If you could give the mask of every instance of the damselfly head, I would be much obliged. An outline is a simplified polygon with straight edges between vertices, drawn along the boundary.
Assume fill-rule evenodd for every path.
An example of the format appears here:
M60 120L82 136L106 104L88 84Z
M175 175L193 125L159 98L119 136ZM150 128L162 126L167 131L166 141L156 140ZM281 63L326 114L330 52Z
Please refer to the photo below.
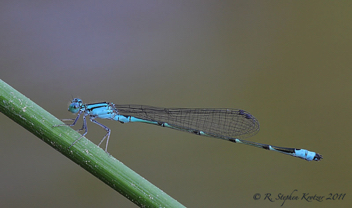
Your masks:
M83 103L81 99L77 98L75 98L71 101L71 105L70 103L68 110L69 111L73 113L77 113L80 109L82 105L82 103Z

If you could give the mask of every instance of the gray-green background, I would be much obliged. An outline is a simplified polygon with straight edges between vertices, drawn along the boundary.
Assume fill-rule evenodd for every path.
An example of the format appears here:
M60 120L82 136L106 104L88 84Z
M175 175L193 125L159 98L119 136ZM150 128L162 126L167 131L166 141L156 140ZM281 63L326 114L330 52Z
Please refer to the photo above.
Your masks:
M296 189L295 195L300 197L305 193L328 197L330 193L346 193L344 200L314 201L286 201L283 207L347 207L351 202L351 147L352 39L352 4L333 1L59 1L10 1L0 3L0 78L59 118L70 118L75 117L66 110L71 97L79 97L85 102L109 101L120 104L141 104L165 107L238 108L248 110L260 121L261 131L249 140L281 146L303 148L318 152L325 157L321 162L311 162L260 149L144 124L122 124L110 121L101 121L112 129L109 151L112 155L188 207L280 207L283 201L270 202L262 198L269 192L275 199L279 193L288 195ZM5 116L0 114L1 206L6 207L134 207L136 206ZM103 136L105 131L90 122L88 138L97 144ZM263 196L259 201L252 198L257 192Z

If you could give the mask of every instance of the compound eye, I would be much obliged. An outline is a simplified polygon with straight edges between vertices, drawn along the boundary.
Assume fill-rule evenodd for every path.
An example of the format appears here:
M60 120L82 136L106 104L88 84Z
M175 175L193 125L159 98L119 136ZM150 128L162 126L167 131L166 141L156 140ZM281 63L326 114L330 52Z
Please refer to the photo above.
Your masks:
M68 109L68 111L72 112L73 113L77 113L78 112L80 108L80 104L78 103L71 103Z

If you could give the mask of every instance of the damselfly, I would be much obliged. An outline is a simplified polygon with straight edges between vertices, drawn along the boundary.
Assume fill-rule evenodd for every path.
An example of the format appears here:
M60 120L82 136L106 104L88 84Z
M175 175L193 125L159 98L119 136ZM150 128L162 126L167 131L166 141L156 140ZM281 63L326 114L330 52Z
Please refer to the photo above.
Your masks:
M320 154L303 149L281 147L244 140L242 139L255 135L259 130L259 121L247 111L236 109L208 109L170 108L163 108L141 105L118 105L108 102L104 102L89 104L83 104L82 99L74 98L69 106L68 110L73 113L79 113L75 119L62 119L65 120L72 120L73 124L64 124L56 126L74 126L82 114L83 118L83 127L77 131L85 130L82 136L74 141L70 147L71 147L87 134L88 130L87 128L86 117L89 116L89 120L105 129L107 133L100 142L98 146L106 139L105 152L107 149L111 131L108 127L96 121L97 118L115 120L121 123L136 122L141 122L188 132L193 134L207 136L227 140L236 143L244 144L278 152L310 161L318 161L324 158Z

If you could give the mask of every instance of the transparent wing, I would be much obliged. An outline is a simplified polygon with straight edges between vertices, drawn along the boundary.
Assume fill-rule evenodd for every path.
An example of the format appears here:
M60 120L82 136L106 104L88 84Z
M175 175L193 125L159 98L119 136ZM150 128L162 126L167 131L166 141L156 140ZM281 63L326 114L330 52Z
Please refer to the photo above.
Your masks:
M141 105L114 105L117 114L125 116L130 116L153 122L157 122L161 125L165 123L177 129L190 132L201 131L210 136L219 137L224 139L235 138L245 138L255 135L259 130L259 123L257 119L249 113L243 110L235 109L199 109L177 108L163 108Z

